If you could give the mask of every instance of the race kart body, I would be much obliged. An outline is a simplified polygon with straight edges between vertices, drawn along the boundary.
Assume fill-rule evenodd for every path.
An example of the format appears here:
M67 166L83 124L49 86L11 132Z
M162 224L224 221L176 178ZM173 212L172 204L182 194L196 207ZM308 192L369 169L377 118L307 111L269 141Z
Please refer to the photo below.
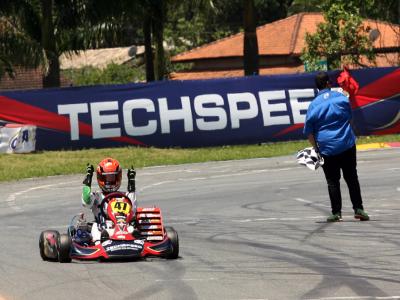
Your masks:
M85 260L90 260L99 259L103 260L120 259L136 259L151 256L157 256L169 259L174 259L178 257L179 253L179 241L177 232L171 227L164 227L160 208L156 207L138 207L135 213L132 209L132 202L124 193L116 192L107 195L100 205L101 213L104 218L107 225L107 230L103 230L100 241L94 241L91 236L90 232L91 226L97 226L96 222L84 222L80 215L73 218L66 234L61 234L57 231L53 230L48 230L44 231L40 234L39 243L40 254L43 260L50 260L62 262L71 262L72 259Z

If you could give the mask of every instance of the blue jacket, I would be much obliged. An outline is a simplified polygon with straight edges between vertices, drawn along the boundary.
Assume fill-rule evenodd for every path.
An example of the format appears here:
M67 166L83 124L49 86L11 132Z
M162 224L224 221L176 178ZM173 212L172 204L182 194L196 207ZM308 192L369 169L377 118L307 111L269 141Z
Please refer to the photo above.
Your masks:
M352 116L351 106L347 97L339 92L332 91L328 89L325 89L320 91L315 99L310 104L308 108L303 132L307 136L313 134L318 145L321 154L328 156L337 155L350 148L355 144L356 138L350 123Z

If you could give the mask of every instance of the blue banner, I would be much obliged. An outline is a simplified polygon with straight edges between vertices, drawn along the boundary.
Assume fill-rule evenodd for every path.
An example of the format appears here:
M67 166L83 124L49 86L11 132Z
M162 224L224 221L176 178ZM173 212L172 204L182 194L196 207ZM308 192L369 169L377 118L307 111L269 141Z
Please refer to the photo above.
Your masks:
M189 81L166 81L144 84L109 85L99 86L0 92L0 120L37 126L36 137L36 149L41 150L110 147L131 145L161 147L200 147L222 145L262 143L288 140L305 139L302 133L303 124L308 106L317 93L314 82L315 73L304 74L244 77L224 79ZM372 68L351 71L351 76L359 83L359 90L352 101L355 123L360 133L365 135L378 134L400 133L400 68ZM334 81L339 75L340 71L334 71L329 73Z

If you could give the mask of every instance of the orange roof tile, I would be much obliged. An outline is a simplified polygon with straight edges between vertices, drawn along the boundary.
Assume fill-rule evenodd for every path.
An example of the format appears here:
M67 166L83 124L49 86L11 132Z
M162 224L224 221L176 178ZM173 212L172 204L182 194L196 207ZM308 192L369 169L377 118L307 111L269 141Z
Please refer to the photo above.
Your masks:
M186 71L174 72L170 74L170 79L175 80L186 80L207 79L213 78L232 77L240 77L244 76L244 69L232 69L230 70L206 71ZM304 72L304 66L295 66L291 67L278 67L260 68L259 73L261 75L286 74L296 73L300 73Z
M305 45L305 36L306 32L312 33L316 32L317 24L323 22L325 17L320 13L301 13L256 28L257 32L259 51L259 55L300 55L301 52ZM206 59L226 57L238 57L243 56L243 42L244 34L242 32L216 41L177 55L170 60L173 62L186 62L201 59ZM390 47L399 47L400 26L384 22L371 20L364 20L364 26L373 29L375 28L379 30L380 34L378 38L374 43L375 48Z

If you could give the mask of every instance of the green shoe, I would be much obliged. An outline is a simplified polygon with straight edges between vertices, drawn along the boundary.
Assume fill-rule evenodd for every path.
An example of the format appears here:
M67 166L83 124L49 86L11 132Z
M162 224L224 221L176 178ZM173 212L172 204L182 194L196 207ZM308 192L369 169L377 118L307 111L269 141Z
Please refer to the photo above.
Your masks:
M335 222L342 221L342 217L341 214L338 213L330 215L327 219L327 222Z
M355 219L359 219L361 221L368 221L370 218L368 214L362 209L356 209L354 217Z

